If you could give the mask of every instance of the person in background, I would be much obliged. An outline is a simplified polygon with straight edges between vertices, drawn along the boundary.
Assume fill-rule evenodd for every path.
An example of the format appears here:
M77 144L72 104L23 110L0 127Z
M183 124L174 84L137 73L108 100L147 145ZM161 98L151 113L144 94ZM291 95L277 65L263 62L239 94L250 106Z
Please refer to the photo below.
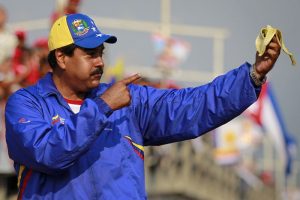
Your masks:
M16 46L17 46L17 40L16 36L7 29L6 25L7 19L7 15L5 7L0 4L0 63L3 63L5 59L9 58L7 57L12 57Z
M14 51L13 60L13 69L16 75L19 75L17 74L21 73L22 69L19 69L20 64L21 65L24 54L24 52L29 48L26 45L26 37L27 39L26 32L23 30L18 30L14 32L17 38L17 45Z
M210 83L194 88L170 89L158 89L147 86L131 84L140 78L140 74L135 74L112 84L99 83L104 71L103 53L106 43L113 43L117 42L117 37L100 32L91 18L83 14L71 14L59 18L53 25L50 31L48 43L49 51L48 60L53 72L45 75L38 83L33 86L19 90L10 97L6 106L6 134L9 156L14 162L15 169L18 175L19 199L146 199L144 171L144 146L161 145L196 138L225 123L237 116L256 101L267 74L273 67L280 53L281 48L274 36L262 58L257 55L253 65L246 62L240 66L216 78Z
M12 194L17 192L16 183L12 186L9 184L17 180L14 170L13 165L13 161L9 159L8 154L5 135L5 118L4 120L5 107L8 96L13 92L20 88L18 81L15 77L15 75L12 69L12 58L7 56L0 64L0 199L8 199Z
M27 65L27 61L29 57L30 48L26 45L26 37L27 39L26 32L23 30L18 30L14 32L17 38L17 45L14 51L13 57L12 62L13 60L12 67L16 78L17 78L21 80L21 82L23 82L29 74L30 72L29 66ZM24 85L20 84L22 85L20 86L26 86Z
M43 77L43 76L49 72L53 71L52 70L48 62L48 55L49 51L48 46L48 39L46 38L39 38L33 43L33 47L37 52L37 54L39 62L39 78Z
M35 41L35 42L32 47L28 47L26 44L26 33L25 31L17 30L15 33L18 39L18 44L15 50L15 51L13 59L13 67L15 75L17 78L22 80L21 82L21 86L24 87L29 86L36 83L37 81L40 77L40 60L42 56L45 57L48 52L48 48L43 44L43 40L42 39Z
M81 0L60 0L60 3L54 12L52 13L51 18L51 24L52 24L60 17L64 15L70 14L74 14L79 12L81 4Z

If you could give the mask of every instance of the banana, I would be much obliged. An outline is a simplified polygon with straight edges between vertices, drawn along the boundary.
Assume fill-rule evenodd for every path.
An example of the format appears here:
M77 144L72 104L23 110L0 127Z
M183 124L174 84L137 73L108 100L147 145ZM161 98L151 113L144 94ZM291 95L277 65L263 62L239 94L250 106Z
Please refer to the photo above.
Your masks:
M281 31L278 29L271 27L273 26L267 25L266 27L262 28L259 34L256 39L255 43L257 52L258 52L259 56L262 56L264 53L266 49L266 47L270 42L274 36L275 35L283 51L289 56L292 63L292 65L296 65L296 61L293 55L286 47L283 40Z

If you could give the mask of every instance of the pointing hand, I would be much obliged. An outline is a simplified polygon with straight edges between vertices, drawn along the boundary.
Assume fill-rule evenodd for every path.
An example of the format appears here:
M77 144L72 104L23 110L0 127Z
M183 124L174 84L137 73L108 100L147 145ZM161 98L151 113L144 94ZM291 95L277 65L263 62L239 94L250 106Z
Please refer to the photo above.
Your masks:
M129 106L131 102L131 97L128 89L127 86L142 77L138 74L134 74L134 75L128 77L124 79L119 81L114 84L103 93L100 97L102 99L107 103L112 110L117 110L124 107Z

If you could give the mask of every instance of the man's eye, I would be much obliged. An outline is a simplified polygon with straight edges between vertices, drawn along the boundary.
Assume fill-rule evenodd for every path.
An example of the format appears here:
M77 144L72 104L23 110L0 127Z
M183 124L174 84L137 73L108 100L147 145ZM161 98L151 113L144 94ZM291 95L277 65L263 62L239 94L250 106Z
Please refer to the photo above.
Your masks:
M101 58L102 55L98 53L93 53L88 55L90 56L88 57L95 58L96 58L100 56Z

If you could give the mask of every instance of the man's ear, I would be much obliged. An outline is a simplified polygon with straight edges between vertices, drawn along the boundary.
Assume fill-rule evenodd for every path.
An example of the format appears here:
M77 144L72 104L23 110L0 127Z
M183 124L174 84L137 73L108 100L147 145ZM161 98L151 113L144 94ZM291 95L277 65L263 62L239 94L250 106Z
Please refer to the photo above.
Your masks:
M62 51L58 50L55 51L55 55L57 62L58 66L62 69L65 69L66 65L65 67L65 57L66 57L64 53Z

